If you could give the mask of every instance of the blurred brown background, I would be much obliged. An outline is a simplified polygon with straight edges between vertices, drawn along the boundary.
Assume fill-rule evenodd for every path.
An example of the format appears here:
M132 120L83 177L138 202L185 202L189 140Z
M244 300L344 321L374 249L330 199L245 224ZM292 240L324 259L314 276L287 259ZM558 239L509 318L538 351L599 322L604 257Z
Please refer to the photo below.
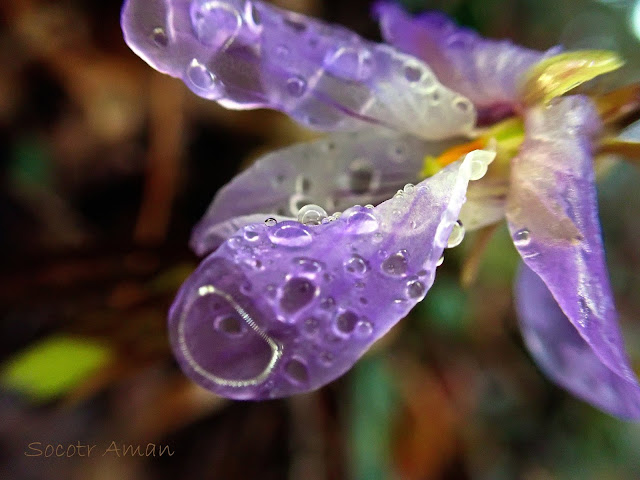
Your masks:
M190 231L219 187L260 154L312 136L277 112L230 112L191 94L180 82L156 73L125 47L119 25L120 1L60 0L12 0L0 4L0 363L0 479L366 479L640 479L640 426L623 423L597 411L550 384L535 367L522 344L512 306L511 286L517 258L504 229L495 233L474 287L462 289L458 280L467 242L448 256L428 297L347 375L316 393L285 400L258 403L225 401L199 388L181 374L170 354L165 328L166 312L179 285L199 262L187 247ZM639 79L640 1L505 0L405 1L412 10L441 9L486 35L512 39L531 47L546 48L562 41L567 47L615 48L628 60L627 68L606 82L622 84ZM621 163L600 183L601 211L612 277L628 348L636 366L640 363L640 206L638 169ZM342 24L371 39L380 39L367 0L280 0L273 3ZM91 457L26 456L30 443L97 445ZM174 456L133 456L101 455L112 443L169 445Z

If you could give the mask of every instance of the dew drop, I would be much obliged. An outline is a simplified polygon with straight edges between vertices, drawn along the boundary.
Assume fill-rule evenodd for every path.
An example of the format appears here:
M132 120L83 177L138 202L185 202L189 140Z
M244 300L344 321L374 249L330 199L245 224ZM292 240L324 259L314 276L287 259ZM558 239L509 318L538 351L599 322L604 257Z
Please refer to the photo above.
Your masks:
M436 267L438 267L442 265L444 261L444 255L441 255L441 256L437 262L436 265Z
M313 204L309 204L302 207L298 212L298 221L305 225L320 225L324 219L328 216L326 211L321 207L317 205Z
M287 92L294 97L298 97L302 96L305 92L307 87L307 83L305 79L299 76L288 78L287 83Z
M447 248L453 248L459 245L463 241L465 233L464 227L458 219L454 224L450 235L447 244Z
M378 219L372 214L361 207L349 213L347 218L348 232L354 234L366 234L374 232L378 229Z
M243 233L244 238L248 241L253 242L257 241L259 238L259 233L252 230L245 230L244 235Z
M516 247L523 247L527 246L530 242L530 232L526 227L515 232L513 236L513 240Z
M321 364L327 367L332 365L335 358L335 357L332 353L325 351L326 352L322 352L319 356L319 360Z
M304 362L298 359L292 359L286 364L284 369L286 375L288 379L294 383L299 384L304 384L308 383L309 379L309 375L307 367Z
M364 206L366 207L364 208L369 209L374 209L374 205L370 204L368 204Z
M271 218L267 218L264 223L265 223L265 225L269 227L273 226L277 224L277 220L275 218L269 217Z
M194 58L187 68L187 76L191 84L195 87L200 90L208 91L217 87L220 83L212 72L204 65Z
M352 255L348 260L344 262L344 267L347 272L354 275L359 276L363 276L367 272L369 268L367 262L361 256L357 255Z
M373 243L377 244L382 242L384 238L384 236L382 233L378 232L373 235Z
M406 251L402 250L387 257L382 263L382 270L389 275L394 276L402 276L406 275L408 268L408 261L406 255Z
M300 310L310 303L316 294L317 290L314 284L309 280L305 278L295 277L286 282L283 288L282 295L280 301L280 306L283 311L290 314L294 313Z
M411 194L415 192L415 186L412 184L406 184L403 190L405 194Z
M491 151L477 150L470 153L471 157L470 159L471 161L470 165L471 169L470 180L478 180L484 177L488 170L488 165L492 162L496 155L496 153Z
M328 51L324 60L324 64L328 72L340 78L356 81L362 81L370 78L373 73L374 67L374 61L372 53L366 47L350 47L340 46L335 49Z
M288 222L280 224L276 229L269 231L268 235L270 239L274 244L289 247L300 247L308 245L312 242L312 235L301 225Z
M407 284L407 297L414 299L420 298L424 296L426 292L426 287L421 281L417 280L410 280Z
M303 322L302 327L303 331L307 336L311 336L315 335L318 331L320 326L320 321L315 317L307 317Z
M344 335L348 335L352 333L358 321L358 316L354 312L350 311L344 311L336 316L336 328L338 332Z
M358 337L362 337L362 338L370 336L373 332L373 328L372 324L368 321L364 320L358 322L355 326L355 333Z
M151 37L154 43L159 47L166 47L169 41L165 31L162 27L157 27L153 29Z
M320 272L323 268L323 264L313 259L304 257L300 257L293 260L297 265L299 265L302 271L308 273L316 273Z
M421 79L423 74L423 70L420 65L416 62L406 62L404 69L404 73L405 79L411 83L417 82Z

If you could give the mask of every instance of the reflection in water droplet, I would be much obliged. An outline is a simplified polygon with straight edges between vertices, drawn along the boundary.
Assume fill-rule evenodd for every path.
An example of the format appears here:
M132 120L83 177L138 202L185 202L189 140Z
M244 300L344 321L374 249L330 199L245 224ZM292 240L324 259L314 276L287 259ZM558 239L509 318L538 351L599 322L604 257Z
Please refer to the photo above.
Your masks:
M292 359L286 364L285 369L285 373L289 380L297 384L306 384L309 380L309 376L307 366L301 360L297 359Z
M285 312L291 314L296 312L303 308L311 302L316 294L317 290L314 284L309 280L305 278L295 277L286 282L283 288L280 304L281 309Z
M313 204L309 204L304 206L299 210L298 215L298 221L305 225L317 225L321 224L324 219L328 216L326 211L321 207L317 205Z
M413 299L420 298L424 296L426 292L426 288L424 284L418 280L412 280L407 283L407 296Z
M366 261L361 256L357 255L352 255L348 260L344 262L344 267L347 272L357 276L361 276L365 274L368 269L368 265Z
M241 320L237 316L223 315L217 317L214 321L214 328L218 331L230 336L239 336L244 332Z
M360 337L367 337L371 335L373 331L373 327L371 323L369 321L363 320L357 323L355 327L355 334Z
M266 223L264 224L270 227L273 226L277 224L277 220L275 218L269 217L271 218L267 218L264 223Z
M522 247L527 246L530 242L530 232L526 227L515 232L513 236L513 240L516 247Z
M336 316L336 327L339 333L346 335L350 334L354 329L358 320L358 316L354 312L348 311L344 311Z
M402 276L406 274L408 269L408 261L406 257L406 251L403 250L391 255L385 259L382 263L382 268L383 272L393 276Z
M295 97L299 97L303 95L306 91L307 83L305 79L299 76L288 78L287 83L287 92L291 95Z
M245 230L243 235L246 240L252 242L256 242L259 238L259 233L252 230Z
M447 248L453 248L459 245L463 241L465 233L464 227L458 219L454 224L450 235L448 239Z
M151 38L156 45L160 47L166 47L168 44L168 38L165 31L162 27L157 27L153 29Z
M275 244L290 247L300 247L308 245L312 242L312 236L302 225L288 222L280 224L280 226L275 229L268 232L269 238Z
M316 273L320 272L323 268L323 264L313 259L304 257L300 257L293 260L296 264L300 266L301 270L307 273Z
M378 228L378 219L372 214L361 207L349 213L347 218L348 230L349 233L358 234L365 234L375 232Z

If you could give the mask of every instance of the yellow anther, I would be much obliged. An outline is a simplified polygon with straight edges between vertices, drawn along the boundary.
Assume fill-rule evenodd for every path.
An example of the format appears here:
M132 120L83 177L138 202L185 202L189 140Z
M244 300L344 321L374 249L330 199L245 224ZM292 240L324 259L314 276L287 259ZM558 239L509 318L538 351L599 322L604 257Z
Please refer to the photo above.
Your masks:
M532 66L526 74L520 88L520 96L525 105L531 105L542 102L547 103L552 99L563 94L584 83L598 76L615 70L621 67L624 63L621 57L614 52L603 50L581 50L559 54L543 60Z

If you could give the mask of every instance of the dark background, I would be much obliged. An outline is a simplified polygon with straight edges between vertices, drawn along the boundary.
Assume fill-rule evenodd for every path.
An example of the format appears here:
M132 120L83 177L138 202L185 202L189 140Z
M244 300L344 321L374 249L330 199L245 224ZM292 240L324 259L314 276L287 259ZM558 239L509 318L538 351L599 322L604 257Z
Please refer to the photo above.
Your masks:
M165 327L167 309L177 288L198 262L187 246L190 231L219 187L260 154L312 136L277 112L230 112L191 94L179 81L158 74L125 47L119 25L120 1L60 0L12 0L0 4L0 396L0 478L5 479L364 479L640 479L640 426L621 422L591 408L545 380L522 345L513 309L511 291L517 257L504 228L495 233L474 286L463 290L458 279L469 241L449 254L428 297L345 376L318 392L290 399L258 403L225 401L199 388L181 374L170 354ZM640 32L640 8L634 1L500 0L405 1L412 9L441 9L485 34L544 49L561 42L568 48L614 48L629 60L627 67L609 81L620 85L639 79L638 36ZM612 280L629 351L636 366L640 366L640 205L638 168L619 163L600 182L600 206ZM380 39L377 27L369 17L370 2L365 0L282 0L273 3L345 25L370 39ZM97 445L91 458L26 457L31 442ZM173 457L101 456L111 443L170 445Z

